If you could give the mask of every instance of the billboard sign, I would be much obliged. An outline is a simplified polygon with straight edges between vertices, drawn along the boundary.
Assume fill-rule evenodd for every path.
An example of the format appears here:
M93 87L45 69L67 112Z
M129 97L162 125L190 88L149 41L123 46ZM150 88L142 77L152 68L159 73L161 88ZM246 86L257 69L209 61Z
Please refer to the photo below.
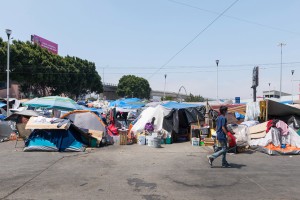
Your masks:
M55 54L58 54L58 44L55 43L45 39L36 35L31 35L31 41L37 44L43 48L47 49L51 52Z

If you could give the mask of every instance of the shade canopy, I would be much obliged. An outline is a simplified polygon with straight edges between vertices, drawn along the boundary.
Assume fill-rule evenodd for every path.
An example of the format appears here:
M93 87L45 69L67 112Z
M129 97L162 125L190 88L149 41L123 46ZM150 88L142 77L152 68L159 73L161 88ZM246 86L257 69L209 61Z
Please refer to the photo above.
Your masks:
M66 97L54 96L46 96L48 97L36 98L31 100L24 103L22 104L24 105L34 107L40 107L52 109L65 110L81 110L81 108L75 101L71 99Z

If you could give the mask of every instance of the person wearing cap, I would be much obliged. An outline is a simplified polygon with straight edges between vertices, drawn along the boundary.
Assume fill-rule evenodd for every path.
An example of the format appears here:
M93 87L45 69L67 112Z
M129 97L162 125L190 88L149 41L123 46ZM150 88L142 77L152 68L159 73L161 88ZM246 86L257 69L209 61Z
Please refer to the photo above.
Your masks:
M231 167L227 161L226 159L227 147L227 132L228 134L227 125L227 121L226 116L228 111L228 107L224 106L221 106L220 109L220 116L218 116L217 121L216 134L217 132L217 139L219 142L221 146L221 150L218 151L211 155L208 155L208 161L211 167L212 167L213 161L217 158L222 155L222 167L226 168L230 168Z

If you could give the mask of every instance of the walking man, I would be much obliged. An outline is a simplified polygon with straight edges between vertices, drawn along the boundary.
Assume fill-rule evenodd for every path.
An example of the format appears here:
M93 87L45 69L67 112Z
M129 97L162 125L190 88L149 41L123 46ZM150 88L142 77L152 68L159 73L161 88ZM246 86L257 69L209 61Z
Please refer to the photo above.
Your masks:
M221 155L222 155L222 167L229 168L231 167L228 163L226 159L227 147L227 131L228 133L227 126L227 121L226 116L228 108L225 106L221 106L220 109L220 116L218 116L217 121L216 134L217 132L217 139L219 142L222 148L222 149L209 156L208 157L208 161L211 166L211 168L214 160L215 159Z

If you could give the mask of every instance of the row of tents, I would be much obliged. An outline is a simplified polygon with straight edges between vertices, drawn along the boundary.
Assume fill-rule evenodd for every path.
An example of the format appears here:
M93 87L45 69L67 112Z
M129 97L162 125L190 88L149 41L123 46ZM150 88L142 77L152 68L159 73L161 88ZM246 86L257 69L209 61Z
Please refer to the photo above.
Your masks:
M73 150L82 151L87 146L96 146L105 141L110 141L112 136L117 135L120 128L130 128L129 135L137 135L145 130L145 125L154 119L154 132L165 131L171 134L175 138L186 135L190 133L191 124L195 123L201 126L205 124L211 127L215 126L214 122L218 115L218 110L221 105L213 105L196 103L192 104L173 102L158 102L146 103L137 98L123 99L106 103L95 102L94 105L102 105L102 108L88 108L78 104L71 99L60 97L44 97L22 103L29 107L40 107L50 109L60 110L60 120L50 122L47 118L36 117L31 119L28 127L34 131L28 137L25 150L44 150L67 151ZM227 105L229 108L228 122L232 124L240 124L241 128L237 129L237 137L242 133L246 133L250 134L249 130L245 131L243 127L248 126L250 121L258 121L263 122L272 119L279 119L286 123L293 116L297 122L300 118L300 111L298 108L276 102L269 100L243 105L235 104ZM62 129L60 124L69 124ZM124 123L124 118L128 119L127 123ZM108 118L108 124L104 120ZM246 142L250 145L250 140L248 136L249 141ZM48 148L46 144L52 146ZM38 126L44 123L44 126ZM246 120L245 124L241 123Z

